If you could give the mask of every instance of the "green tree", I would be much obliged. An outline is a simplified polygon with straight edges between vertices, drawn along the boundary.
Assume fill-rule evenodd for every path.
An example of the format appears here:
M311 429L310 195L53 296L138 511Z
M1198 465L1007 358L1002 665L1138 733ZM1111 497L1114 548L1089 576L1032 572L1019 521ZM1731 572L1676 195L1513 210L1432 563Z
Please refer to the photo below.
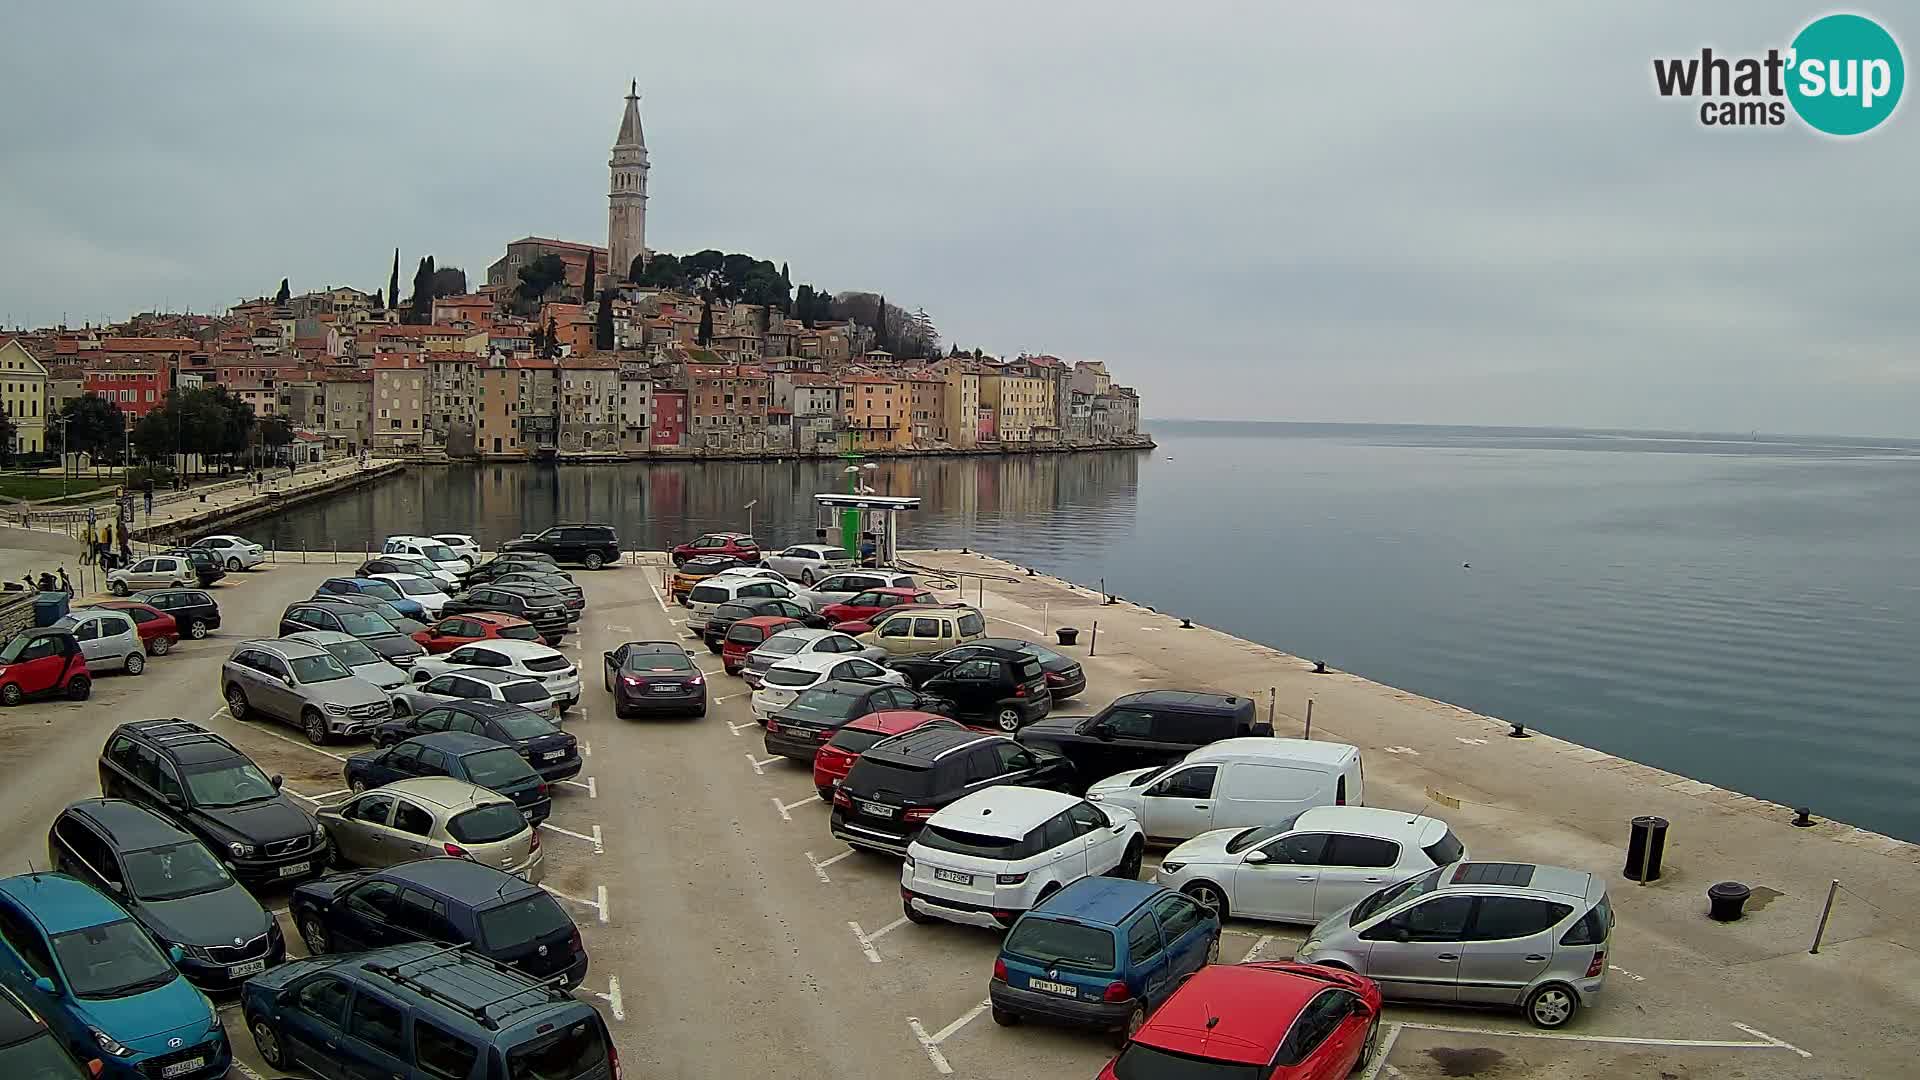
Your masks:
M875 307L875 315L870 325L874 331L873 350L887 351L891 336L888 331L887 305L885 301L884 294L880 294Z
M457 267L441 267L434 270L430 283L430 299L465 294L468 289L467 277L462 269Z
M68 402L61 412L66 452L88 454L95 460L118 461L121 455L125 434L125 416L120 404L105 399L96 393L90 392Z
M549 313L544 332L544 346L542 354L545 358L556 359L561 355L561 344L558 338L556 321L553 315Z
M595 330L595 348L600 351L612 351L616 348L613 314L614 291L610 289L604 291L599 295L596 313Z
M385 306L383 291L377 288L374 294L373 308L382 310Z
M0 463L10 467L13 464L17 437L17 428L11 416L0 411Z
M813 329L813 320L814 294L812 286L808 284L802 284L798 289L795 295L795 313L805 327L809 329Z
M396 247L393 260L391 274L386 296L388 303L397 309L400 295L399 276L399 248Z
M428 255L421 260L413 282L414 290L410 298L410 322L417 324L425 324L431 322L431 316L433 293L433 281L436 272L433 255Z
M516 290L521 299L531 302L537 301L554 286L565 280L565 262L556 254L547 254L539 257L520 269L518 276L520 280Z
M279 450L293 442L294 435L291 425L284 417L270 416L259 420L258 425L259 442L272 452L272 458L277 460Z
M596 291L595 280L597 273L597 252L589 248L583 275L581 294L583 304L594 297Z
M290 299L290 294L289 279L283 278L280 284L275 299L276 305L287 305Z
M132 430L132 442L141 456L151 461L162 460L177 452L200 455L204 460L234 459L247 448L256 423L252 407L229 393L224 385L223 386L174 388L161 406L149 412Z
M703 348L709 345L712 337L713 325L712 312L713 294L711 290L703 291L701 316L698 328L697 344Z

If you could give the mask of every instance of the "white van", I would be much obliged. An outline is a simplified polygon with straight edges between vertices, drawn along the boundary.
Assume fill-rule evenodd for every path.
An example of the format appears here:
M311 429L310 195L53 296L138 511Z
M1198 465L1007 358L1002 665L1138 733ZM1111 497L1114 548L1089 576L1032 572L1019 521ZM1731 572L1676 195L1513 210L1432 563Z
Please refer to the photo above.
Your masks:
M1093 784L1085 796L1092 802L1128 809L1137 817L1150 842L1178 842L1212 829L1254 826L1286 826L1306 810L1321 806L1364 805L1362 757L1358 747L1332 742L1253 736L1226 739L1198 748L1173 765L1126 771Z

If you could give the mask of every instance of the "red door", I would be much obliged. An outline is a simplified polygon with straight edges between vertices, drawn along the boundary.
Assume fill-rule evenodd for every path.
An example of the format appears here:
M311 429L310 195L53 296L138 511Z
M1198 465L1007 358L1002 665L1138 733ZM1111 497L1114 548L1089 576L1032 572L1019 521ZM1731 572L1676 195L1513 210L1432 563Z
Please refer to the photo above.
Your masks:
M62 685L70 659L60 651L57 639L48 639L29 647L29 651L40 652L48 647L53 650L8 666L8 680L16 682L24 693L29 696L48 692Z

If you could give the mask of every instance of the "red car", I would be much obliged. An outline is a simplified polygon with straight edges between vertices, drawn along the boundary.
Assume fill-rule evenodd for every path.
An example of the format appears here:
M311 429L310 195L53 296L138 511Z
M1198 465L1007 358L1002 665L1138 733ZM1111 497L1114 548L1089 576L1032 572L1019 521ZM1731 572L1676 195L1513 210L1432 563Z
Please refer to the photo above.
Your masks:
M11 706L26 700L63 694L71 700L86 700L90 693L91 677L77 640L69 631L53 628L23 630L0 648L0 704Z
M543 638L530 622L515 616L490 611L447 616L411 636L430 654L440 654L461 646L488 639L503 639L542 642Z
M830 740L816 751L813 770L817 792L822 801L831 801L836 787L848 774L862 752L881 740L932 723L960 726L955 720L932 713L914 710L889 710L871 713L843 725Z
M730 675L738 675L748 654L769 638L784 630L801 628L805 625L799 620L783 616L755 616L733 622L722 640L721 655L725 672Z
M1373 980L1343 970L1288 961L1204 966L1175 990L1099 1075L1102 1080L1168 1080L1205 1075L1258 1077L1262 1080L1334 1080L1366 1067L1378 1050L1382 994Z
M905 604L934 605L939 602L933 593L924 589L897 587L882 587L861 592L843 602L828 605L819 611L831 627L848 622L867 622L888 609Z
M703 556L719 555L731 557L748 564L758 564L761 558L761 553L755 541L749 534L724 532L703 535L692 541L675 546L670 552L673 563L676 567L691 559Z
M178 624L172 615L146 604L129 600L114 600L101 603L95 606L124 611L134 620L138 635L147 653L154 656L165 655L179 639Z

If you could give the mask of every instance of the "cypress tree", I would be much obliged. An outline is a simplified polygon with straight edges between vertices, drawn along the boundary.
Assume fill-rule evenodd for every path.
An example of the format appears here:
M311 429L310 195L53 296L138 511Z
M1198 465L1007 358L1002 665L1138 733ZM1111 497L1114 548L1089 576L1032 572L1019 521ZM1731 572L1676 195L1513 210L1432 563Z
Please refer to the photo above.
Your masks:
M593 297L596 293L596 287L595 280L597 275L596 262L597 252L589 250L583 276L582 295L583 302Z
M595 334L595 348L601 351L611 351L615 349L614 328L612 305L614 294L612 289L601 292L596 313Z
M883 293L878 299L874 324L874 339L873 350L887 351L887 306Z
M388 304L397 307L399 300L399 279L398 275L399 257L399 247L395 248L390 279L386 295Z
M284 305L288 303L290 299L289 279L283 278L280 284L275 300L276 305Z

